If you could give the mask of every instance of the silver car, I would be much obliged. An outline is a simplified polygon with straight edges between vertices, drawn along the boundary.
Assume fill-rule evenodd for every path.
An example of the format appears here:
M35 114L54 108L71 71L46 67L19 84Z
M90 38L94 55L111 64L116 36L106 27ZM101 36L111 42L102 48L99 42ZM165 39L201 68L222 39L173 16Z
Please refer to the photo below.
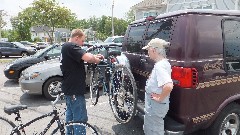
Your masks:
M36 64L26 69L22 72L22 75L19 80L19 83L23 92L25 93L32 94L43 94L47 99L54 100L56 96L57 92L61 90L61 85L62 75L63 77L60 67L60 63L61 65L59 58L58 59L54 59ZM86 78L86 83L88 87L90 83L90 72L87 68L87 64L85 64ZM96 54L99 53L105 56L106 57L107 56L107 52L103 48L90 53ZM117 50L121 50L121 47L118 47ZM110 49L113 50L115 49Z
M54 59L52 60L51 60L39 63L32 66L28 68L22 72L22 75L19 80L19 83L21 87L21 89L24 93L33 94L40 94L44 95L47 99L53 100L56 96L57 92L61 90L62 73L60 68L60 64L61 64L59 59ZM86 65L85 67L87 75L86 78L87 78L86 81L87 85L89 85L89 73L87 73L87 67Z

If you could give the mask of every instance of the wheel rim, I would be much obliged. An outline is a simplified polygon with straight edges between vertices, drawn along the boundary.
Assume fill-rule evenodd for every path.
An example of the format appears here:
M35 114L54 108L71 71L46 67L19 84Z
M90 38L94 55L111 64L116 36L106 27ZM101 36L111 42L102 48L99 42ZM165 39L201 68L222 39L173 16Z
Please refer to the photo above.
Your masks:
M50 84L48 88L48 92L50 96L51 95L54 99L56 97L59 91L61 91L61 87L62 83L59 81L55 81L51 83Z
M113 112L115 116L122 120L122 123L126 123L130 121L128 120L131 120L131 116L132 118L134 114L134 103L136 99L134 99L134 97L130 91L132 87L133 89L133 85L130 79L126 77L127 75L124 70L124 68L122 68L116 72L114 73L117 73L119 75L119 72L121 75L117 77L115 78L119 78L115 80L120 80L119 84L118 85L116 81L114 87L114 82L111 85L112 95L110 95L110 103L112 107ZM115 81L114 79L112 80Z
M99 85L98 87L99 84L98 79L99 75L97 73L99 72L95 72L91 71L90 82L90 96L92 104L95 105L97 102L97 100L99 92Z
M239 120L239 116L235 113L234 113L227 115L227 116L224 120L221 126L220 133L220 135L237 135L239 129L239 125L240 121Z
M97 99L98 90L98 86L96 80L94 79L92 83L90 85L90 95L92 103L93 104L95 104Z
M26 57L27 55L27 53L22 53L22 57Z

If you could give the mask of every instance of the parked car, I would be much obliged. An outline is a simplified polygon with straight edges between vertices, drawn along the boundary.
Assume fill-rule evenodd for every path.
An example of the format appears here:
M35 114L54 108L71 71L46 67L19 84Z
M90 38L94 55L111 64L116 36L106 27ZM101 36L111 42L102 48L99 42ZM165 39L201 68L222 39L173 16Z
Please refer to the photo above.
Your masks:
M34 47L35 49L35 47L34 43L32 43L28 41L20 41L20 43L27 47Z
M103 42L108 43L123 43L124 39L124 36L112 36L114 37L109 37Z
M51 60L39 63L32 66L23 71L22 74L21 78L19 79L19 83L23 92L29 94L40 94L44 95L47 99L51 100L55 99L57 92L62 89L61 88L62 73L60 68L60 64L61 64L59 59L55 59ZM85 63L86 77L86 83L88 87L90 83L90 73L87 67L87 63ZM107 53L105 49L101 49L90 53L94 54L98 54L99 53L107 57ZM87 50L87 47L83 48Z
M3 56L7 57L12 56L20 56L25 57L23 56L31 55L36 53L36 50L33 48L25 47L25 46L18 42L0 42L0 59Z
M40 94L44 95L47 99L53 100L55 98L58 91L61 91L61 85L62 75L63 77L60 67L60 60L58 59L52 59L54 60L44 61L46 62L41 62L30 67L23 71L22 74L21 79L20 77L19 82L21 89L24 93L31 94Z
M152 39L155 38L160 38L170 42L171 44L167 52L167 56L172 66L172 79L175 81L173 90L170 96L170 108L165 119L165 127L167 134L185 134L194 132L201 129L203 130L207 129L205 134L214 135L226 134L239 135L240 133L240 85L239 81L240 67L240 37L240 11L218 10L185 10L162 14L156 17L150 17L132 22L127 29L123 44L123 54L118 57L124 59L121 64L129 66L134 76L137 87L138 98L137 109L138 114L144 114L144 97L146 81L150 74L154 66L154 62L147 56L147 51L141 49ZM126 121L132 117L124 117L114 116L119 119L124 118L122 121Z
M61 46L57 45L51 45L46 48L42 50L39 50L36 54L26 57L17 59L10 63L5 66L4 72L5 76L9 79L19 79L22 71L28 67L40 62L44 61L58 57L60 57L61 51Z
M36 42L35 47L35 48L39 50L39 49L43 49L47 47L48 45L49 47L49 43L45 42Z

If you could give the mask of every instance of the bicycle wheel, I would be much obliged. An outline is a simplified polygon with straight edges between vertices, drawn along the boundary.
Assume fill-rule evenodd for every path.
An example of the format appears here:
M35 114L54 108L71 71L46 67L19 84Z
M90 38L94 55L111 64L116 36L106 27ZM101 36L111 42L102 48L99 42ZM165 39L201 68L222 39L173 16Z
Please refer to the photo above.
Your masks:
M98 67L95 67L97 68L93 68L91 71L90 76L90 96L92 104L95 105L97 104L99 96L99 76Z
M83 122L70 122L66 123L66 132L71 132L72 135L72 132L80 132L77 134L81 135L79 134L88 135L98 135L98 133L96 129L91 125L89 123ZM72 131L69 131L70 130Z
M130 70L126 66L120 65L116 65L112 75L111 78L112 78L109 85L110 87L109 102L114 116L118 122L123 123L127 123L131 121L134 117L136 113L137 99L137 93L135 81L133 76Z
M17 133L13 133L11 134L13 128L17 126L11 121L3 117L0 117L0 133L3 135L20 135L20 134L19 130Z

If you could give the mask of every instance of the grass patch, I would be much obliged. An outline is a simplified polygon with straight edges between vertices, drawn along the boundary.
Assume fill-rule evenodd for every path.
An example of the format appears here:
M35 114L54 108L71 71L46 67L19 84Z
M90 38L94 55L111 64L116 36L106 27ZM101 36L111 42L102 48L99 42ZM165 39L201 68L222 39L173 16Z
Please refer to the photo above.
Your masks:
M0 63L8 63L14 60L12 59L0 59Z

